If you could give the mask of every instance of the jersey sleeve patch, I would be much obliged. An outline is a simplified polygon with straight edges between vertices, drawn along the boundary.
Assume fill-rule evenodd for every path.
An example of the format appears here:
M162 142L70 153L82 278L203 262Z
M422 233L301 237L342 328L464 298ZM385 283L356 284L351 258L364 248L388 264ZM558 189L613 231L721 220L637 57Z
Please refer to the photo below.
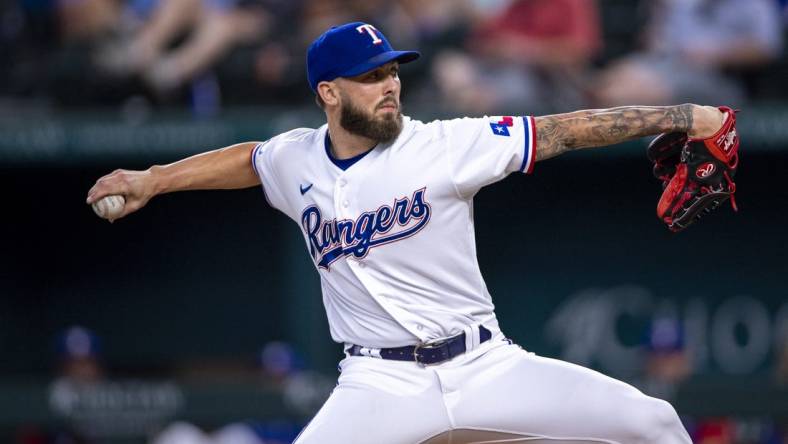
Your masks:
M489 124L493 134L497 136L507 137L511 136L509 129L514 126L514 118L511 116L494 116L489 118Z

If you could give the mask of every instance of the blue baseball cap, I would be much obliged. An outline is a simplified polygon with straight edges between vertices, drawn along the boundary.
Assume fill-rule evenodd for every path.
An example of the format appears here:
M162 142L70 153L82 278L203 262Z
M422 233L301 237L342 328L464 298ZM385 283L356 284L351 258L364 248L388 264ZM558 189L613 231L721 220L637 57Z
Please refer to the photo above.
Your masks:
M329 81L339 77L351 77L362 74L394 60L404 64L417 59L421 54L416 51L395 51L383 34L372 25L361 22L355 22L331 28L316 39L310 46L307 53L307 75L311 89L316 92L317 85L322 81Z
M71 326L56 337L56 350L58 357L64 360L82 358L96 358L100 356L101 352L101 340L93 331L81 326Z
M684 329L679 319L671 317L659 317L652 320L648 328L646 347L648 351L656 353L670 353L683 351L685 347L685 334Z

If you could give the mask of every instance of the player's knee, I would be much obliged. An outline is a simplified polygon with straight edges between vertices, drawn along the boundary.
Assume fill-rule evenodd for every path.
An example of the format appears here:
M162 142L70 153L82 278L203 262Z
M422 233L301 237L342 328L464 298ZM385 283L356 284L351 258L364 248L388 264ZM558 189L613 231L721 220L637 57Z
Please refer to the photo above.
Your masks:
M675 433L677 429L682 430L683 426L677 413L673 406L664 400L654 399L654 424L656 431L660 434L655 437L654 442L665 442L660 440L661 437Z
M637 425L635 429L636 436L634 442L646 444L678 444L690 441L685 440L686 433L679 417L672 405L665 401L658 399L649 397L645 397L644 406L637 418Z

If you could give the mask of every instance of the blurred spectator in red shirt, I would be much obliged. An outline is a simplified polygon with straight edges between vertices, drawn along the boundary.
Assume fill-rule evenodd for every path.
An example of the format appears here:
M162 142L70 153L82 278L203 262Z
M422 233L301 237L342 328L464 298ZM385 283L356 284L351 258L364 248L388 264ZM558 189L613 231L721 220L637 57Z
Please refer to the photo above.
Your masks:
M468 41L467 48L473 56L460 52L446 52L437 58L433 76L443 99L449 107L470 112L498 112L509 107L539 109L544 107L567 108L582 105L581 85L591 59L601 47L599 19L596 1L590 0L516 0L498 13L478 24Z
M710 419L701 421L697 427L695 432L694 441L698 444L735 444L735 426L733 421L728 419Z
M501 61L546 68L584 66L601 46L599 26L595 2L586 0L521 0L513 3L499 15L480 25L470 43L474 52L484 57L494 57Z

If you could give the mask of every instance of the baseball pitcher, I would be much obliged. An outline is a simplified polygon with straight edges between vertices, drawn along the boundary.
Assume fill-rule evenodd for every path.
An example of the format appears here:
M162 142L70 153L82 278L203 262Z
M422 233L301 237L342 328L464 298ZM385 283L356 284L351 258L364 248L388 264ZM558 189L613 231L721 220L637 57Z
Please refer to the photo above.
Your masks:
M126 198L120 218L140 209L155 195L181 190L236 189L261 185L269 203L299 225L307 250L319 275L331 336L345 348L338 384L328 400L295 441L300 444L483 442L669 444L691 442L673 407L624 383L579 366L534 355L508 340L500 328L476 258L472 197L482 188L514 172L532 174L536 163L572 150L607 145L645 136L663 134L648 150L665 188L657 214L672 230L679 230L733 195L738 145L732 110L688 104L662 107L635 106L544 116L502 116L421 122L401 115L399 68L419 57L418 51L394 51L381 31L369 24L357 22L329 29L312 43L307 53L308 81L328 122L317 129L299 128L260 142L241 143L143 171L118 170L98 180L86 196L89 205L114 194ZM527 249L528 235L520 240Z

